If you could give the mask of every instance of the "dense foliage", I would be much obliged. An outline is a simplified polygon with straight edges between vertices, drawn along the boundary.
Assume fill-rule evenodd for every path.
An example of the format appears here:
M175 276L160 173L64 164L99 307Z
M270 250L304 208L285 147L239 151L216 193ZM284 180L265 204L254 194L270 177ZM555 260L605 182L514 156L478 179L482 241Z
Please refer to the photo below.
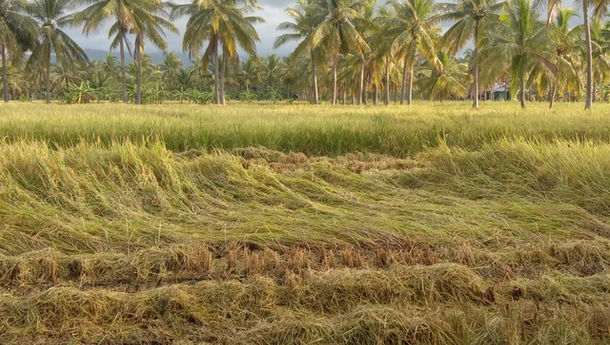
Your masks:
M444 4L431 0L393 0L381 4L374 0L300 0L285 12L292 19L280 25L276 47L296 40L297 46L289 57L281 58L275 55L260 57L256 55L256 42L260 40L254 25L264 19L253 15L261 8L255 0L198 0L185 4L164 3L158 0L97 0L93 1L63 0L1 0L0 5L0 48L3 65L3 91L5 99L57 99L72 103L86 103L94 101L119 101L141 103L159 103L166 101L224 104L226 100L298 100L318 102L366 104L397 102L411 104L414 99L472 99L475 108L480 100L499 98L518 98L523 108L528 100L563 101L584 100L588 109L593 101L608 101L610 74L610 25L607 20L607 0L583 0L581 14L554 1L507 0L458 0ZM104 61L90 61L79 46L62 29L69 25L82 27L85 35L100 29L103 23L110 23L111 47L119 50L117 55L110 54ZM146 42L165 50L164 32L176 30L171 21L183 17L188 18L183 45L192 61L182 61L177 54L168 51L162 64L154 64L144 51ZM239 50L249 56L240 58Z

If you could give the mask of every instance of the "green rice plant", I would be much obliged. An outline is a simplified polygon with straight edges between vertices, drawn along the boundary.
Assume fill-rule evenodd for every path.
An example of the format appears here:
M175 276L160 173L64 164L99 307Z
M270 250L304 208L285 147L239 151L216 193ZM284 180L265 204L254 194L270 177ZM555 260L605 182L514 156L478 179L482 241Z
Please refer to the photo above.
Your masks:
M168 149L178 152L194 149L227 149L260 146L284 152L301 152L311 155L337 155L354 152L374 152L403 157L414 155L440 143L475 150L485 144L507 139L524 139L544 142L559 139L610 142L610 109L601 105L592 113L583 113L574 104L563 104L552 111L539 104L525 112L516 109L512 103L494 103L473 114L469 105L461 102L425 103L411 107L340 107L260 103L231 105L226 107L171 104L140 107L114 104L65 106L55 105L44 107L38 104L12 104L0 106L0 133L6 140L33 139L45 141L55 146L68 147L83 141L98 142L108 145L113 142L129 140L136 142L148 139L162 140Z

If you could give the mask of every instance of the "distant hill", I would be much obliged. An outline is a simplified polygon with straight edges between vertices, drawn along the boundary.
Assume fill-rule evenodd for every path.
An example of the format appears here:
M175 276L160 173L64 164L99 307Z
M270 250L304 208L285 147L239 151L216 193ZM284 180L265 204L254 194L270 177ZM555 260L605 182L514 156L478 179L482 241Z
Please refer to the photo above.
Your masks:
M118 58L120 57L119 51L113 51L109 52L104 50L94 49L90 49L88 48L84 50L90 60L104 60L108 55L110 53ZM165 53L160 51L145 53L151 56L153 63L158 64L162 63L165 57ZM183 61L185 66L193 65L189 58L188 54L180 53L176 53ZM126 59L127 63L132 63L132 57L127 54Z

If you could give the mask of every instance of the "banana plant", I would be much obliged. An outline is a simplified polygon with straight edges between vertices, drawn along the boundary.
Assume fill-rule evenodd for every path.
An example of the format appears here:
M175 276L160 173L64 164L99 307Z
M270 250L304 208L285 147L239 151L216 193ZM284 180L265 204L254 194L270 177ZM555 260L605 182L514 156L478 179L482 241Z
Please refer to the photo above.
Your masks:
M96 98L97 90L91 87L89 81L85 81L78 84L71 84L66 95L66 101L71 104L78 104L89 103Z

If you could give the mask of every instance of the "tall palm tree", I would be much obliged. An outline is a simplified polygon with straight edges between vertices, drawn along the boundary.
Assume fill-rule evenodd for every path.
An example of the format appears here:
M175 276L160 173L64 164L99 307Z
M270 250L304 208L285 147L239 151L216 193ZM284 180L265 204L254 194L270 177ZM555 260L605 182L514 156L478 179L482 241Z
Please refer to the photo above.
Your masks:
M590 23L590 17L589 19L591 2L590 0L582 0L583 17L585 36L586 66L587 64L586 75L586 88L585 109L587 110L591 109L593 101L593 65L591 32Z
M9 57L15 61L22 57L24 50L31 48L38 35L36 22L26 14L26 2L23 0L0 0L0 57L2 61L3 100L8 103L9 99L8 66L7 61Z
M141 6L134 9L134 24L130 29L130 33L135 35L134 46L134 57L137 69L136 100L136 104L142 104L142 59L144 52L144 45L146 41L150 41L156 47L163 50L167 50L167 44L164 38L165 34L165 30L169 30L175 33L179 32L172 22L163 17L170 15L164 11L165 4L158 0L154 5L148 8Z
M607 15L610 4L610 0L581 0L581 4L583 11L583 18L585 34L585 43L587 67L586 74L586 92L585 109L591 109L594 95L593 84L593 71L594 67L593 62L593 50L591 32L590 15L592 11L593 18L600 18Z
M557 69L555 74L550 78L549 95L549 108L553 107L554 102L558 87L575 89L576 91L580 90L581 79L581 75L578 70L580 63L580 57L582 34L582 28L579 26L575 28L570 28L569 23L572 18L576 16L576 12L570 8L557 10L554 21L549 24L549 28L552 45L552 60Z
M113 38L110 48L120 48L121 70L121 77L123 102L128 102L126 77L126 50L129 51L129 44L127 36L136 24L136 11L138 8L147 11L155 10L160 4L160 0L77 0L83 4L90 5L74 16L74 24L83 24L83 33L89 34L98 30L105 23L110 20L114 20L109 32L109 38Z
M263 18L247 15L260 8L255 0L194 0L191 4L172 5L172 18L189 16L183 40L183 51L189 51L190 55L198 58L207 41L207 46L203 55L202 62L206 66L213 57L215 80L215 104L225 104L223 80L228 60L236 58L240 46L247 54L256 55L256 43L260 38L254 26L258 22L262 22ZM222 64L219 56L221 52L226 55Z
M51 57L54 56L57 63L64 67L88 61L86 54L78 44L74 41L61 29L71 24L72 20L72 16L68 12L73 9L75 3L71 0L36 0L27 4L27 10L30 15L39 22L40 28L40 37L33 48L32 53L28 61L28 70L32 70L36 67L40 67L44 69L45 73L46 97L47 104L51 102L50 74L51 70Z
M412 104L413 83L414 75L414 68L418 53L429 60L434 62L438 69L443 67L436 54L434 41L432 37L434 32L438 30L436 25L440 19L437 13L440 7L434 3L434 0L391 0L390 5L393 13L388 18L388 32L392 37L392 50L404 57L403 74L401 96L401 104L404 103L406 84L406 77L408 74L407 104Z
M599 19L594 19L591 24L592 55L593 65L593 103L596 99L595 95L597 91L597 87L608 81L610 78L610 42L606 36L605 32L610 27L610 23L606 23L605 27Z
M366 84L365 79L366 67L372 57L370 43L369 41L379 29L376 19L374 16L375 12L376 0L362 0L363 16L355 19L354 22L356 28L365 41L369 43L369 47L359 55L360 63L358 82L358 89L357 104L359 105L366 104L367 100Z
M319 0L319 7L322 11L324 19L317 27L313 34L312 40L315 46L320 45L325 49L332 69L332 95L331 104L336 104L337 100L337 64L340 56L350 53L363 57L366 52L370 49L369 45L355 26L355 22L364 18L364 9L362 1L348 0Z
M301 41L291 55L293 63L302 54L309 54L312 68L313 94L313 103L318 104L319 100L317 60L319 60L319 49L316 50L317 43L313 39L317 26L321 23L323 16L320 8L315 5L312 0L298 0L296 7L286 9L285 12L293 20L285 22L278 25L278 30L289 31L289 32L278 37L275 42L274 47L278 48L290 41Z
M384 105L390 105L390 72L392 61L397 60L397 54L393 48L395 40L397 28L398 26L394 19L395 14L386 8L381 8L379 15L375 19L378 29L369 39L370 44L373 49L371 63L373 84L375 91L374 105L379 102L380 87L384 87Z
M512 75L511 91L513 95L518 87L521 107L525 109L525 99L526 85L530 77L534 75L533 71L544 71L549 74L556 74L556 69L551 60L551 40L546 26L538 20L538 13L528 0L510 0L506 4L504 13L500 16L498 25L493 25L494 31L483 39L484 50L483 54L492 67L495 63L496 67L503 61L510 60L510 68Z
M474 46L473 55L474 67L472 71L473 77L473 107L479 108L479 77L480 67L478 54L479 44L479 37L481 33L481 28L490 17L495 17L497 13L501 10L503 3L496 0L459 0L459 3L449 3L443 4L443 19L456 22L445 33L441 43L450 47L452 53L454 54L472 39Z

